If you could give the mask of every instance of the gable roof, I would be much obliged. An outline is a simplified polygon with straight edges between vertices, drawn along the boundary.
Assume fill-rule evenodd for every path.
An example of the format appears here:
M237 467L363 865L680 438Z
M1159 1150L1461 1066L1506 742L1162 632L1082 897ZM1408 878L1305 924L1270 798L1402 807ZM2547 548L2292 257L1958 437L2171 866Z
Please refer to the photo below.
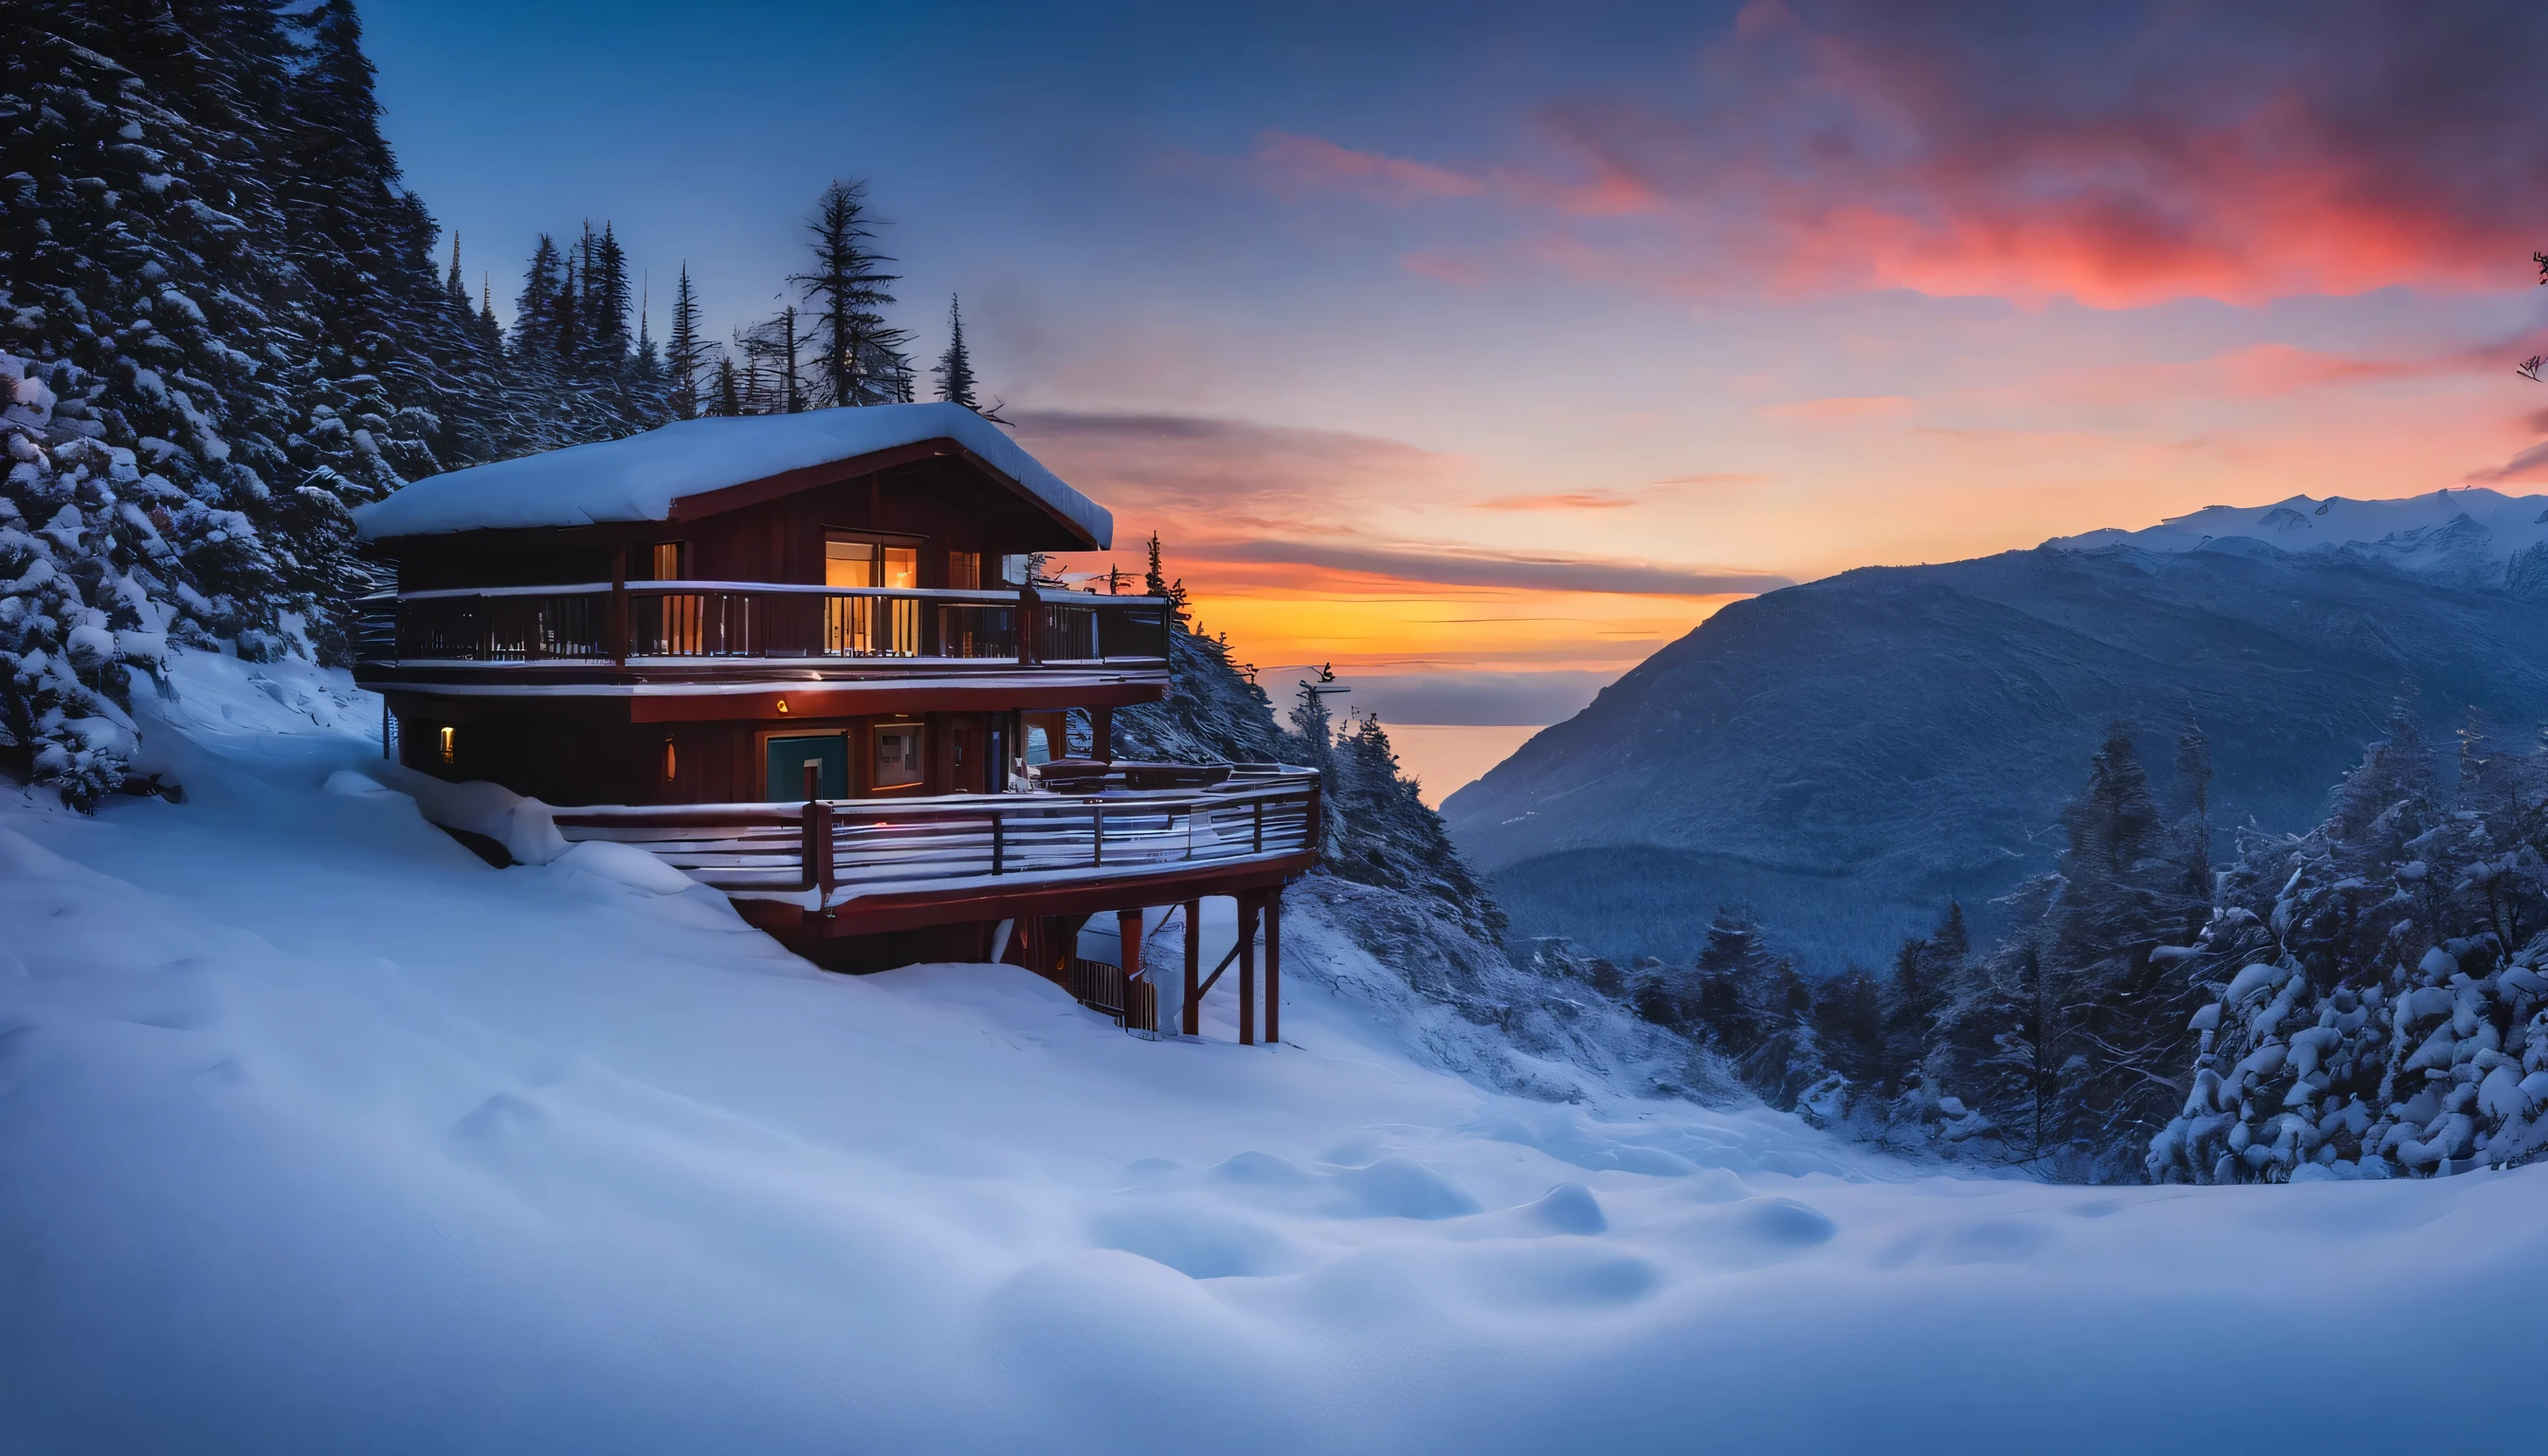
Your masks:
M1112 515L1044 467L996 426L959 404L932 403L818 410L793 414L683 419L626 438L567 447L423 478L353 511L360 540L493 528L559 527L604 522L670 520L682 500L928 442L950 442L1101 549L1111 547Z

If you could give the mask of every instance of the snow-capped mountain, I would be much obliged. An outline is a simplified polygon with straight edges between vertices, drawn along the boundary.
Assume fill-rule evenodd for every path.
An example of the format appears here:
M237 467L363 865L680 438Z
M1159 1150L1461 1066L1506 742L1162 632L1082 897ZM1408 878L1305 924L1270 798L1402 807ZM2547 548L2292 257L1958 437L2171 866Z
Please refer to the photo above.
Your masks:
M2106 528L2045 542L2052 549L2087 550L2122 544L2154 551L2233 550L2257 541L2296 554L2332 553L2381 562L2406 572L2462 587L2505 587L2535 597L2548 592L2548 495L2507 496L2488 488L2470 487L2394 500L2296 497L2265 506L2213 505L2139 530Z
M2270 506L2210 508L2140 532L2103 531L1975 561L1852 572L1734 604L1661 652L1443 805L1456 843L1488 871L1518 935L1561 934L1607 955L1686 957L1720 903L1752 908L1776 940L1818 968L1884 965L1903 936L1932 926L1952 895L1987 925L1990 899L2052 862L2053 827L2110 717L2133 720L2166 803L2174 737L2190 716L2210 738L2219 764L2214 824L2307 828L2402 691L2412 691L2434 741L2446 744L2474 705L2505 736L2527 738L2547 714L2548 499L2471 490L2391 501L2294 500Z

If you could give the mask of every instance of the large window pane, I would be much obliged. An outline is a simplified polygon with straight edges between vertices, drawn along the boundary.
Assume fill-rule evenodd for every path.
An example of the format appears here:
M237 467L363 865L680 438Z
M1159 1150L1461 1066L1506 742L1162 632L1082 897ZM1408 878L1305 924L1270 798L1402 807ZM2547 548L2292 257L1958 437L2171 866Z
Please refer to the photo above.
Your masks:
M879 586L876 544L867 541L833 538L826 541L825 586L871 589Z

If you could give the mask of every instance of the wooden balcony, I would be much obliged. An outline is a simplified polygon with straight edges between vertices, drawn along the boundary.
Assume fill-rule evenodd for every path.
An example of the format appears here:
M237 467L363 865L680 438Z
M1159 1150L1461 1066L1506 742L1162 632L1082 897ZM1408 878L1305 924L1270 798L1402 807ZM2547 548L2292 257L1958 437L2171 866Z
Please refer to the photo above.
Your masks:
M899 799L559 808L554 823L569 841L604 840L643 848L706 884L729 891L765 927L817 938L865 935L960 922L1092 913L1275 887L1316 864L1321 831L1319 777L1313 771L1270 765L1237 765L1218 783L1171 788L1130 786L1174 777L1173 766L1122 766L1100 777L1078 777L1074 790Z
M856 589L758 583L678 581L448 590L380 594L364 599L356 639L358 679L374 688L439 691L536 690L540 684L654 683L917 679L976 682L1014 675L1094 674L1165 681L1170 604L1160 598L951 590Z

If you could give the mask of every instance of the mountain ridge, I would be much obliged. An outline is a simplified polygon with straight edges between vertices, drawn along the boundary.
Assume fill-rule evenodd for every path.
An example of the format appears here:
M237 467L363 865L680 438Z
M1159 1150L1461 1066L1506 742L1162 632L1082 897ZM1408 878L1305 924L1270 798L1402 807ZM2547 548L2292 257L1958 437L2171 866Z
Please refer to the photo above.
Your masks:
M1864 568L1730 605L1445 802L1442 813L1462 851L1489 872L1518 934L1562 934L1605 955L1681 955L1719 902L1747 904L1817 968L1876 963L1956 897L1977 909L2050 859L2045 838L2109 717L2128 717L2152 740L2199 722L2220 748L2217 826L2302 827L2410 682L2441 739L2471 703L2510 728L2548 715L2548 652L2517 569L2541 543L2500 534L2460 509L2373 539L2299 552L2172 523L2147 545L2082 537L1955 564ZM2438 525L2455 543L2448 558L2421 550ZM2476 585L2469 569L2482 558L2497 568L2492 584ZM2508 508L2540 504L2486 492Z

